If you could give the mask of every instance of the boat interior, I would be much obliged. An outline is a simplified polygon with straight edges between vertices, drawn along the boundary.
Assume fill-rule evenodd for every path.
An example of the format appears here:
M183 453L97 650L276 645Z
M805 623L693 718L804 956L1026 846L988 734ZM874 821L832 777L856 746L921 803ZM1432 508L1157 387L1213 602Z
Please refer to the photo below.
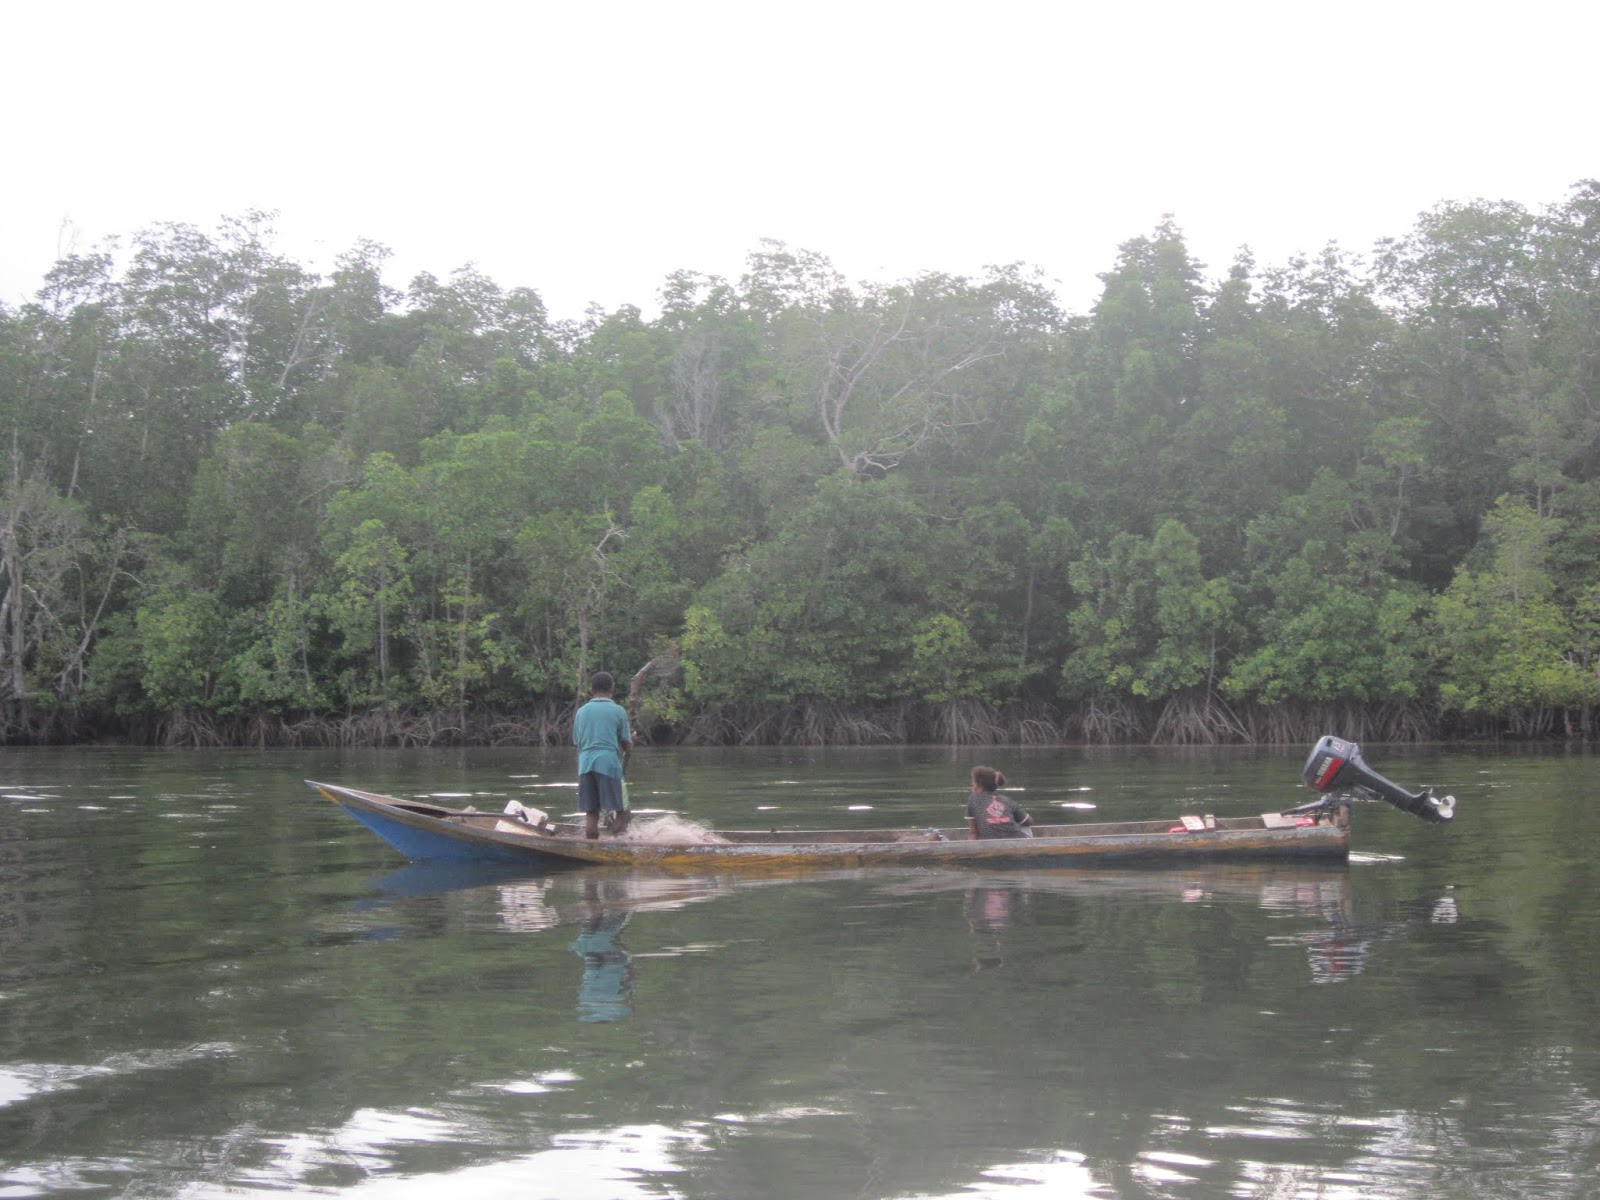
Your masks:
M1332 812L1315 818L1271 813L1242 817L1217 817L1210 814L1186 815L1167 819L1117 822L1042 824L1033 827L1033 838L1085 838L1211 831L1245 831L1336 823L1338 818ZM731 843L863 844L952 841L969 837L965 826L830 830L714 830L715 839ZM534 837L582 837L583 827L576 823L523 821L502 812L453 809L420 801L382 798L382 802L407 812L472 825L483 824L501 833L524 833ZM534 810L525 810L540 819L545 815ZM649 818L640 818L636 830Z

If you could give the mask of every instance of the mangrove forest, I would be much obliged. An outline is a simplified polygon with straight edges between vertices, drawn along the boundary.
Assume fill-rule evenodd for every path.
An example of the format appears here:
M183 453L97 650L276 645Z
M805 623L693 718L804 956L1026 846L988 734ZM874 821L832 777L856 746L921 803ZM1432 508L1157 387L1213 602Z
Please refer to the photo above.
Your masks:
M649 304L553 320L534 287L504 287L472 266L392 286L386 246L357 243L321 275L279 251L270 213L152 227L57 261L28 302L0 308L0 741L188 745L540 744L562 742L590 671L640 678L638 726L658 744L1306 743L1329 731L1364 740L1591 737L1600 689L1600 181L1583 181L1542 209L1486 199L1442 204L1378 245L1259 265L1246 248L1221 269L1196 261L1173 219L1121 245L1087 314L1063 311L1050 280L1025 263L891 281L847 281L823 254L761 242L736 279L683 271L665 278Z

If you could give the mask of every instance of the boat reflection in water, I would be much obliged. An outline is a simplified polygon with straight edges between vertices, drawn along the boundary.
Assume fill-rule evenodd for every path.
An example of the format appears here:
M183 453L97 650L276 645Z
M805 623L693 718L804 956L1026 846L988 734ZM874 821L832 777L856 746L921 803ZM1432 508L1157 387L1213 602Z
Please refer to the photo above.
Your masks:
M534 874L522 866L425 861L408 864L375 880L371 886L376 895L353 906L358 911L372 911L403 900L462 893L460 908L464 917L482 912L481 897L494 898L493 924L506 932L536 932L588 920L596 905L629 912L666 911L728 894L734 889L730 881L709 877L656 875L630 870L561 870Z
M1044 893L1099 898L1118 894L1190 904L1253 899L1269 917L1316 922L1295 932L1267 935L1267 945L1303 949L1313 983L1338 983L1364 971L1374 944L1404 935L1419 922L1448 923L1456 919L1454 900L1448 893L1403 904L1378 918L1359 915L1347 868L1262 864L1173 871L1042 870L998 872L975 877L970 873L927 873L886 884L885 890L905 894L961 889L965 891L964 915L974 947L974 970L986 972L1006 965L1005 940L1015 918L1024 911L1030 896Z
M1323 884L1285 884L1263 895L1263 908L1295 914L1312 913L1321 919L1322 925L1298 933L1269 937L1269 945L1300 945L1307 954L1312 981L1317 984L1334 984L1353 978L1366 968L1374 944L1411 935L1414 927L1422 923L1455 924L1459 918L1454 895L1448 888L1436 897L1425 897L1396 905L1393 912L1380 918L1365 917L1358 913L1348 887L1331 888Z
M1301 864L1218 864L1181 870L1126 870L1051 868L986 872L919 870L885 874L881 871L844 870L798 875L812 883L837 880L869 881L885 894L908 895L961 891L976 972L1005 967L1007 940L1034 895L1051 894L1103 899L1118 895L1183 904L1251 901L1269 916L1299 923L1299 929L1266 935L1268 946L1297 948L1305 954L1312 982L1331 985L1361 974L1376 943L1401 936L1420 922L1450 922L1456 914L1450 893L1396 905L1379 916L1358 913L1348 867ZM415 863L391 873L374 885L379 896L358 905L365 913L400 900L455 892L464 894L453 904L465 928L491 927L521 935L576 926L570 949L584 962L576 1006L584 1022L616 1022L632 1015L634 958L621 939L633 913L670 910L757 887L782 887L789 879L656 874L634 870L597 868L532 875L513 869L446 863ZM369 928L367 936L386 936L385 931Z
M577 990L577 1019L587 1023L617 1022L632 1016L633 960L621 937L633 913L670 910L731 893L735 885L716 878L653 875L632 871L586 870L529 875L525 868L449 862L420 862L389 873L373 884L377 896L360 901L351 908L365 917L396 903L449 897L453 924L468 932L488 927L515 934L536 934L576 925L578 932L569 946L584 964ZM362 934L369 939L399 936L394 927L367 925Z

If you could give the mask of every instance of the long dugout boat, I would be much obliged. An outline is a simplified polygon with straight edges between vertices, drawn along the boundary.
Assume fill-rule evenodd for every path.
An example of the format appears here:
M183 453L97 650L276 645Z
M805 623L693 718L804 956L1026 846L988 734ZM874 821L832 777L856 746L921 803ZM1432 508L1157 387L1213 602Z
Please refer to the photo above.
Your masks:
M1035 826L1031 837L970 839L965 828L894 828L879 830L718 830L687 840L650 840L647 822L638 822L626 836L585 839L581 825L557 822L514 801L502 812L485 812L387 796L335 784L307 780L307 784L409 859L522 863L537 867L607 865L706 874L728 871L775 872L866 867L1019 868L1182 864L1194 861L1323 861L1348 859L1352 799L1379 798L1434 824L1453 819L1455 799L1405 791L1367 767L1356 744L1329 736L1315 746L1301 776L1321 797L1297 808L1248 816L1187 815L1176 819Z

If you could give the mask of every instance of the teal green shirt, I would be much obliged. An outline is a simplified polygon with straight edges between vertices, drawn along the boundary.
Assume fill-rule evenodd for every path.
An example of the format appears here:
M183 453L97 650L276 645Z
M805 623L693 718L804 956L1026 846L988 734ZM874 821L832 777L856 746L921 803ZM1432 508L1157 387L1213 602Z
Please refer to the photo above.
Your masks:
M622 743L632 739L626 710L609 698L596 697L584 704L574 718L573 741L579 751L578 774L596 772L618 778L624 773L620 753Z

